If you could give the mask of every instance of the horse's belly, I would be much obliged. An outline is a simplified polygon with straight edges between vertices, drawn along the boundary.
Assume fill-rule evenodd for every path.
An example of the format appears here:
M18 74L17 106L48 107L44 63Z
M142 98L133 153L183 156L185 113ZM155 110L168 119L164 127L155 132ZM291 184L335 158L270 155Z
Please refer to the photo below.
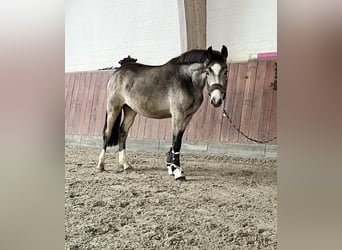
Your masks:
M166 118L170 118L171 116L170 110L169 106L164 104L164 105L156 103L152 103L147 101L148 102L135 103L135 102L128 104L133 110L142 115L149 118L160 119Z
M157 113L159 114L155 113L157 114L149 113L140 113L144 116L149 118L158 119L171 118L171 114L169 113Z

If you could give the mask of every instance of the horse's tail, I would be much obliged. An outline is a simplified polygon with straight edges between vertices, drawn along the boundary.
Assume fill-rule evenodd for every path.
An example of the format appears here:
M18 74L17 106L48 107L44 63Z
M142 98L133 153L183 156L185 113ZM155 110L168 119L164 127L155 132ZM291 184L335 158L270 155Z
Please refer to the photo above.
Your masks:
M121 121L122 111L120 111L117 118L116 119L111 132L111 135L106 145L104 146L110 146L108 147L114 146L118 144L119 135L120 131L120 125ZM103 131L103 139L105 143L106 141L106 136L105 132L107 128L107 113L106 111L105 123Z

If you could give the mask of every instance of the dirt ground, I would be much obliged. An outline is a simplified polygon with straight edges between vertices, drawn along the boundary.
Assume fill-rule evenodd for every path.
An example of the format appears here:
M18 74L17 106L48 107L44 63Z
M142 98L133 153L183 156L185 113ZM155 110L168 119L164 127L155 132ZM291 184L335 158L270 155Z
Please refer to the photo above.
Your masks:
M222 156L208 156L188 154L181 154L181 162L188 180L184 182L175 181L172 177L168 176L165 161L166 153L127 152L127 156L135 171L128 173L119 173L115 172L117 165L115 150L108 150L105 165L106 172L96 173L95 169L100 149L70 146L65 146L65 235L66 249L232 249L277 249L277 181L276 177L277 165L276 160L261 160Z

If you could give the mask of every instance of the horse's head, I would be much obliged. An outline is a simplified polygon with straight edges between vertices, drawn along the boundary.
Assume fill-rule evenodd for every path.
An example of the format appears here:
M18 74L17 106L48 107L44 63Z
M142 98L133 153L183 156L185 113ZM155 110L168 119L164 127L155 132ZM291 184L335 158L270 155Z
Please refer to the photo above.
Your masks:
M207 51L207 59L205 63L205 68L206 78L208 93L210 97L210 102L214 107L218 107L222 105L224 98L225 100L226 92L228 75L226 59L227 59L228 53L227 47L223 45L221 51L221 52L213 50L210 46Z

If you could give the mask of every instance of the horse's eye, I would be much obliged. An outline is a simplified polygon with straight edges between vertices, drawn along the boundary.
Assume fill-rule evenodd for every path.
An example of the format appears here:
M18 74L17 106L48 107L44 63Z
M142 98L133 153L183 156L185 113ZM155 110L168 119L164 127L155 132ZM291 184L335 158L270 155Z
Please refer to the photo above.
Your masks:
M209 76L209 71L204 72L206 73L206 76Z

